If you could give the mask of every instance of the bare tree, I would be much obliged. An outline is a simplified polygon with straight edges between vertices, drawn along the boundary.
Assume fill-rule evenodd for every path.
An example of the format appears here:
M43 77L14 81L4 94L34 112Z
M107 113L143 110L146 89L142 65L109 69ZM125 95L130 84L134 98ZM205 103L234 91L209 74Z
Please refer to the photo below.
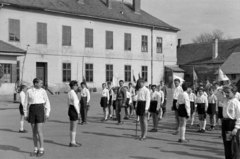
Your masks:
M223 31L222 31L218 29L214 30L213 29L212 33L203 33L196 37L191 40L195 43L198 43L209 42L213 40L213 39L224 40L227 38L223 36L225 35L224 34Z

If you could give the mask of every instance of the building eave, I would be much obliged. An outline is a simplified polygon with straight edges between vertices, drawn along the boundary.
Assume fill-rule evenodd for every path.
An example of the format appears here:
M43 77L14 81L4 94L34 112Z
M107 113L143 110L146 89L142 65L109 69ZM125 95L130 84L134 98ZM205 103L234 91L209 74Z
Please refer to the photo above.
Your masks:
M13 52L8 52L0 51L0 57L1 55L10 56L25 56L26 55L26 51L25 53L20 52L16 52L12 53Z

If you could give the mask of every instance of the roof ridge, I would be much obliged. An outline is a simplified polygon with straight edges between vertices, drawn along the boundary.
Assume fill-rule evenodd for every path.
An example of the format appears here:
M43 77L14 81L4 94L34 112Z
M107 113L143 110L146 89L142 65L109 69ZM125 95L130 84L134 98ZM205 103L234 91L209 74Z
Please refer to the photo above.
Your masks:
M189 45L195 45L208 44L212 43L212 41L208 42L196 43L194 43L182 44L182 46ZM219 42L223 42L230 41L240 40L240 38L236 38L232 39L229 39L219 40Z

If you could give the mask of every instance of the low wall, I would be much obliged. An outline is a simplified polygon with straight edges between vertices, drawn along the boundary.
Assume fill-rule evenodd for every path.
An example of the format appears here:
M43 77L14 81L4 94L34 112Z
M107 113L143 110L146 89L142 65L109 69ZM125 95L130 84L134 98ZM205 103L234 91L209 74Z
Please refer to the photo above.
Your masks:
M0 95L13 95L15 92L15 84L13 83L2 83L0 87Z

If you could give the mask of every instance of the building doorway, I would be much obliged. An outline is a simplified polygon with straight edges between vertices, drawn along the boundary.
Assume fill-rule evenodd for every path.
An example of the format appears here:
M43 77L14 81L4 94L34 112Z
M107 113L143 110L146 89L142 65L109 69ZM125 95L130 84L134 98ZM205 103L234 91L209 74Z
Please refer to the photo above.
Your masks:
M36 65L36 76L37 78L41 78L43 80L43 84L46 89L48 85L48 83L47 78L48 80L47 75L47 63L41 62L37 62Z

